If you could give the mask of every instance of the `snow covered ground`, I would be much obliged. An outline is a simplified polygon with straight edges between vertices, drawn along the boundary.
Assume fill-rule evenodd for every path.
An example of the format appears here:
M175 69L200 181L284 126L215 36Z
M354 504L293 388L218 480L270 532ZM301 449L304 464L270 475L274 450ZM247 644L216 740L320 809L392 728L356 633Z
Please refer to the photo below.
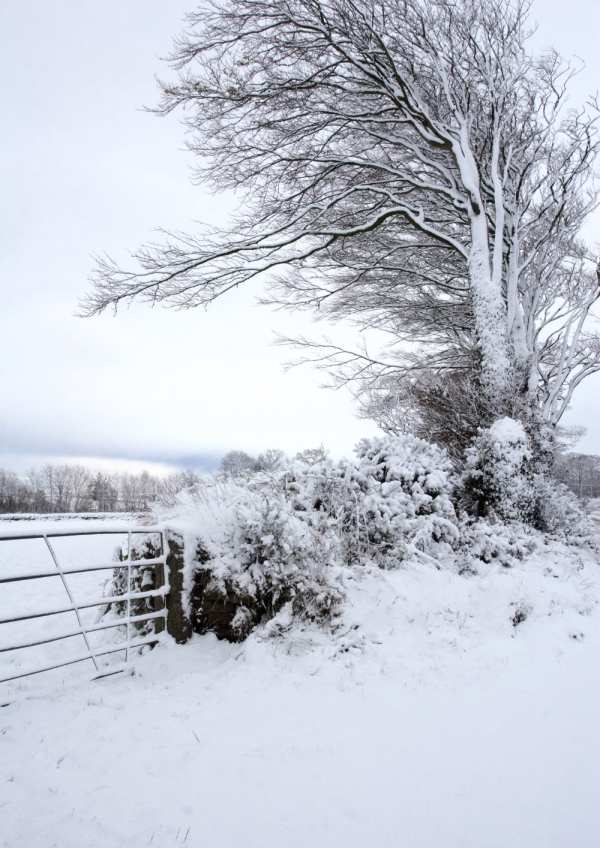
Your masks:
M135 663L134 674L90 682L68 677L51 694L18 700L0 711L0 845L12 848L101 848L176 845L263 848L558 848L598 848L600 829L600 571L593 555L551 543L512 569L485 565L478 575L462 575L409 562L398 571L359 569L346 579L347 602L342 624L332 636L295 624L275 637L256 633L240 646L217 641L213 635L197 636L183 647L168 640Z

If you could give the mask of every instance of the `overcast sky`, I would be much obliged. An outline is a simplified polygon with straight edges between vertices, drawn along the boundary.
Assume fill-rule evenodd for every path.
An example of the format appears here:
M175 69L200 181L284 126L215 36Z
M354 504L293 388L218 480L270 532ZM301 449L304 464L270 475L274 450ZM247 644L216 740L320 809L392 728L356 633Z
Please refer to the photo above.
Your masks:
M85 294L92 253L106 251L119 260L150 237L155 227L195 229L191 221L224 221L232 199L211 197L189 182L191 155L183 151L183 131L175 115L161 120L139 109L157 102L154 75L167 73L159 57L166 55L192 0L2 0L0 7L2 127L0 172L2 177L0 328L0 466L21 470L44 461L75 460L107 467L215 466L225 451L238 447L254 453L272 446L292 452L324 443L335 455L348 454L359 437L377 432L373 424L355 419L350 394L319 389L323 377L306 367L283 373L286 352L271 345L273 330L317 336L324 332L306 316L288 316L252 305L257 290L236 291L206 311L178 312L138 305L86 321L72 316L79 296ZM588 63L573 85L574 103L600 87L600 5L597 0L547 1L533 5L538 25L536 46L551 44L567 56L578 55ZM589 434L577 449L600 453L600 378L592 378L577 395L567 421L587 425ZM355 336L349 327L327 331L347 342Z

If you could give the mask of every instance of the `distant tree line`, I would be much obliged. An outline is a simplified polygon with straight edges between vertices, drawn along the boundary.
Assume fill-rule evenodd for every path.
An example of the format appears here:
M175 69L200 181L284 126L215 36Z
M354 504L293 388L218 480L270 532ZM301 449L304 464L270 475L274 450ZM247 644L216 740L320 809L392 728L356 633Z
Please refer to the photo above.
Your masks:
M12 471L0 469L0 513L39 513L130 512L143 511L163 493L180 490L197 478L194 472L180 472L161 478L144 471L138 474L93 472L80 464L47 464L21 476Z
M201 478L192 470L179 471L165 477L159 477L144 471L138 474L94 472L79 464L46 464L40 468L33 468L23 475L0 468L0 514L34 513L39 514L97 512L135 512L148 510L150 504L158 500L167 503L183 489L197 487ZM248 472L275 471L286 458L282 450L267 450L256 458L240 450L233 450L223 457L219 473L228 476L237 476ZM304 451L300 456L326 456L322 447L313 451Z
M555 466L555 473L558 480L566 485L581 499L600 498L600 456L569 452L558 456Z

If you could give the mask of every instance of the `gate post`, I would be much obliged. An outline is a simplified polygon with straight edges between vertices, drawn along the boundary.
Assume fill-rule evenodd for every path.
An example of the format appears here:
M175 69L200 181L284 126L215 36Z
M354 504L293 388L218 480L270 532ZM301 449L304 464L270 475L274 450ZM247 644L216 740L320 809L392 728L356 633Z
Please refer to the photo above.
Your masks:
M184 567L184 540L181 535L172 531L165 530L165 536L167 547L166 565L170 589L165 599L167 612L166 628L168 633L180 644L187 642L192 634L192 626L183 606L184 587L183 583L184 577L183 571Z

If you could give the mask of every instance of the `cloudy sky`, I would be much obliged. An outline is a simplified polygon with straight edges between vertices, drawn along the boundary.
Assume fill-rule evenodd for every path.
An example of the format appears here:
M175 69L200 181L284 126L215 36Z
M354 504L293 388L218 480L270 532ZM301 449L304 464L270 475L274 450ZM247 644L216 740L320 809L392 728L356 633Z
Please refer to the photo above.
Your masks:
M193 229L192 221L224 221L232 198L209 196L189 182L191 155L183 151L183 131L175 115L161 120L139 109L157 102L154 74L166 74L163 57L194 0L3 0L0 8L2 125L0 171L3 185L0 227L0 466L21 470L44 461L75 460L108 467L214 466L225 451L238 447L254 453L275 446L291 452L323 443L336 455L349 452L359 437L376 432L373 424L355 419L350 394L320 389L322 377L307 367L283 373L286 352L271 345L273 331L319 336L324 330L304 316L287 316L252 305L258 290L236 291L206 311L177 312L138 305L86 321L72 316L84 291L94 252L107 251L118 260L152 236L154 227ZM545 0L534 5L537 46L551 44L566 55L583 57L587 64L572 86L574 103L600 88L600 54L596 43L600 25L598 0ZM592 378L575 399L568 420L589 427L578 449L600 453L600 378ZM327 332L346 342L354 338L351 328L339 327Z

